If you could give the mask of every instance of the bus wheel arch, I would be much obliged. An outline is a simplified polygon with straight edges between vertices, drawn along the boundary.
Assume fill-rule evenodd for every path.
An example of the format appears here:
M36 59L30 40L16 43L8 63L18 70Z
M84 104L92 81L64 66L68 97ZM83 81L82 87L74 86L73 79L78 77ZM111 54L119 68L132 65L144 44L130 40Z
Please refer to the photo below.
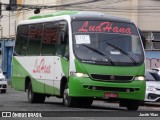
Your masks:
M60 97L62 98L63 97L63 93L66 85L68 82L68 80L66 76L63 76L61 80L60 87Z
M61 93L60 94L63 99L63 102L64 106L71 107L75 105L76 101L77 100L73 97L70 97L69 94L68 90L69 92L68 88L69 90L68 85L69 82L66 76L64 76L63 78L62 76L60 87L60 91Z
M26 93L26 90L28 90L28 87L31 81L31 78L28 76L26 76L25 81L25 89L24 87Z
M73 97L70 97L69 94L68 82L67 84L66 82L65 87L63 91L63 102L64 106L71 107L76 106L77 102L77 99Z

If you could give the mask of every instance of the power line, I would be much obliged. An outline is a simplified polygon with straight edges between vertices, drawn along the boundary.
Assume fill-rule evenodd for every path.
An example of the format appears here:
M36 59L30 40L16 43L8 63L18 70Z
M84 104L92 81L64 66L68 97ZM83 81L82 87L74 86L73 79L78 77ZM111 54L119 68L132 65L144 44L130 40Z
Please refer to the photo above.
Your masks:
M58 10L68 10L66 9L70 10L71 9L80 10L76 8L80 8L81 11L83 7L84 11L85 10L103 11L104 13L104 9L107 12L117 13L115 12L119 13L123 12L124 14L126 11L126 15L128 13L145 13L143 14L148 13L146 14L151 13L155 13L155 11L159 11L160 9L160 8L153 8L156 6L150 6L152 5L147 6L149 7L148 9L146 5L145 8L141 8L141 7L137 9L138 8L131 8L127 6L119 7L109 6L111 7L96 7L93 5L88 7L88 3L89 4L92 4L98 2L98 3L102 2L102 5L104 1L107 1L105 2L107 5L111 4L118 3L126 1L129 1L127 0L116 0L112 1L108 0L92 0L86 1L87 0L83 1L85 0L82 1L71 3L59 5L50 6L42 5L41 6L35 5L37 6L33 5L19 5L22 7L17 10L22 11L22 12L19 13L24 13L36 8L37 7L42 7L44 9L55 9L56 11L56 8L61 8ZM17 15L13 15L11 16L5 16L5 18L9 17L13 17ZM7 4L2 4L5 5L9 5ZM87 6L83 6L83 5L87 5ZM27 11L24 12L24 10L25 10ZM150 16L149 14L148 16Z
M86 0L88 1L85 0L80 2L75 2L66 4L58 5L30 5L24 4L26 5L22 4L24 5L20 4L11 4L13 5L9 4L6 4L2 3L2 5L7 6L9 5L10 6L22 7L19 9L22 10L24 8L32 9L41 8L52 8L65 7L77 5L85 4L97 2L104 1L106 0Z
M91 0L87 1L83 1L72 3L65 4L59 5L50 6L46 5L35 5L37 6L33 5L22 5L18 4L17 6L22 8L17 9L21 11L22 10L29 9L44 8L42 9L53 8L54 9L60 7L74 7L78 5L78 7L84 7L86 6L81 6L79 5L88 4L92 4L96 2L100 2L98 3L102 2L107 1L105 0ZM116 3L127 1L129 0L116 0L112 1L112 2L107 0L108 1L106 3L107 5L111 4ZM126 9L127 10L131 8L117 8L120 9L124 9L125 10ZM153 8L155 9L151 9L153 10L157 10L159 8ZM142 8L144 9L142 10L147 10L147 7L146 9ZM2 4L5 5L10 5L8 4ZM156 7L154 6L148 6L151 7ZM109 9L106 7L105 7L105 8ZM158 7L160 6L155 6Z
M154 15L152 11L148 12L147 11L143 12L138 12L134 11L136 12L132 11L132 13L136 13L137 14L133 16L149 16L160 17L156 15L159 14L160 14L158 11L157 14ZM107 9L109 10L105 12L114 13L116 13L120 14L121 12L121 15L129 14L130 12L123 10L117 10L109 9L111 10ZM14 17L17 15L9 15L11 16L6 15L2 17L5 19L11 17L9 18ZM102 12L103 11L104 13L104 9L88 9L91 11L101 11ZM20 14L22 13L26 13L31 11L32 10L27 10L25 11L21 11ZM63 9L60 10L70 10L72 9L68 9L67 8ZM72 8L73 11L75 9ZM84 11L86 10L82 10L80 11ZM77 10L76 8L75 10Z

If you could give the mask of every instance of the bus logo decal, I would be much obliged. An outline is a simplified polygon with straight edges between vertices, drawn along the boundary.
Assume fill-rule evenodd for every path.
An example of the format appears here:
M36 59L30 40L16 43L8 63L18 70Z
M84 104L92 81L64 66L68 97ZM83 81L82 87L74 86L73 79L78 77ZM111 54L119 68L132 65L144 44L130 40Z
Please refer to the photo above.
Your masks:
M115 76L113 75L111 75L110 78L110 80L115 80Z
M51 65L46 65L45 59L44 58L39 61L38 58L35 63L34 70L33 68L33 73L37 74L35 73L49 74L51 73Z

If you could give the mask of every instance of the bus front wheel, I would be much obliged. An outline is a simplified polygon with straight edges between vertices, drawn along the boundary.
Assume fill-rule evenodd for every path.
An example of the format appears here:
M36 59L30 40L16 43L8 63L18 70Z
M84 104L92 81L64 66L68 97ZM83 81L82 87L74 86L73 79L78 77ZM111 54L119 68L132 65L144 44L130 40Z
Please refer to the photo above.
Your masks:
M31 81L28 86L27 97L28 97L28 101L31 103L44 103L45 99L45 95L37 93L34 93L32 90L32 86Z
M79 105L83 107L84 105L84 107L89 106L91 106L93 102L93 98L83 97L84 98L79 98Z
M66 84L63 92L63 104L68 107L71 107L75 105L76 103L76 99L74 97L70 97L69 95L69 91L68 84Z
M134 111L138 110L138 109L140 105L140 101L136 100L131 100L129 101L128 101L126 106L128 110L134 110Z

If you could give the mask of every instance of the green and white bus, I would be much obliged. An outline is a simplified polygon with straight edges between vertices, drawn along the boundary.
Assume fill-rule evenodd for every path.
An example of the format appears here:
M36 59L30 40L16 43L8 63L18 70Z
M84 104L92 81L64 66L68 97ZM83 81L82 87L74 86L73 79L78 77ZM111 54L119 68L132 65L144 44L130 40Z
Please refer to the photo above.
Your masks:
M93 100L98 99L113 101L119 101L121 107L125 107L129 110L137 110L140 104L140 102L144 100L145 92L145 66L144 51L141 39L137 28L134 23L127 19L107 15L102 13L96 12L65 11L64 11L51 14L35 16L27 20L20 22L17 28L16 40L12 64L12 87L21 91L27 91L28 99L30 103L42 103L45 101L45 97L54 96L61 98L63 98L63 102L65 106L87 106L92 104Z

